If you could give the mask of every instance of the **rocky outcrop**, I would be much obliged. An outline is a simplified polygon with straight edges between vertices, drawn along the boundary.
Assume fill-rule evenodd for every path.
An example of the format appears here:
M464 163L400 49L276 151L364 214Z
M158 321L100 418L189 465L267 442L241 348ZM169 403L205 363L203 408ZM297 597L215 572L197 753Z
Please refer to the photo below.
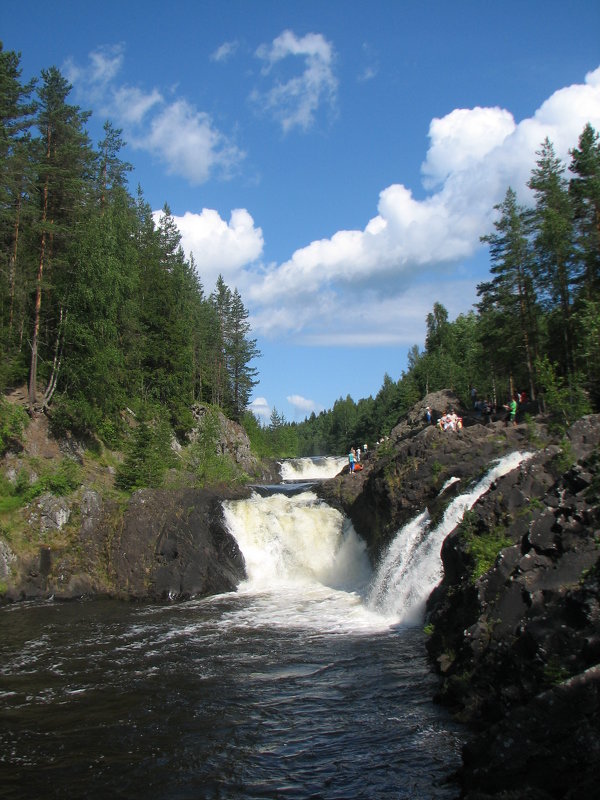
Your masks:
M390 437L374 451L359 478L344 473L320 486L318 494L350 516L356 529L366 540L374 562L404 524L427 506L432 517L440 516L456 490L482 475L496 457L517 450L531 453L518 469L497 480L443 543L444 580L428 600L428 651L440 678L439 699L475 732L465 748L461 774L462 796L471 800L543 800L596 796L600 765L600 415L581 419L571 428L566 439L544 446L550 439L541 419L507 428L502 420L486 422L462 407L448 392L425 398L393 431ZM425 422L425 406L430 405L434 418L452 405L466 423L462 431L443 432ZM439 492L451 476L461 479L444 492Z
M191 489L164 491L142 490L135 493L123 509L114 502L104 502L98 493L88 490L83 493L78 511L81 519L78 540L60 548L41 545L39 551L17 566L13 557L5 600L48 597L70 599L91 594L103 594L126 599L162 600L191 598L233 590L245 576L245 563L237 543L223 524L221 500L246 495L248 490L241 488L220 492ZM2 563L11 558L10 553L2 553Z
M280 481L280 474L276 462L263 461L255 456L252 452L249 438L244 428L238 423L227 418L220 410L202 403L195 403L191 409L195 424L188 437L190 443L208 439L217 456L229 459L240 470L248 476L258 480L268 481L274 483Z
M465 798L505 797L516 798L581 798L593 796L600 774L600 442L600 417L588 417L573 425L567 442L541 450L527 463L495 483L443 544L444 580L429 600L429 651L442 678L439 699L479 733L465 749L462 777ZM574 461L567 469L565 459Z
M427 401L431 399L431 407L447 407L453 396L449 393L438 393L427 397L407 419L394 428L389 439L372 452L364 463L364 470L354 477L345 472L317 487L318 495L350 517L356 530L367 543L372 561L376 564L381 553L391 542L399 528L427 506L434 517L438 511L440 490L450 478L459 478L462 484L479 477L486 471L491 460L514 450L527 449L531 432L526 426L506 427L501 421L485 425L475 422L459 431L442 431L432 424L427 426L422 415ZM444 494L444 505L453 495L453 490ZM444 402L434 402L438 394ZM460 411L460 406L456 402L454 408Z

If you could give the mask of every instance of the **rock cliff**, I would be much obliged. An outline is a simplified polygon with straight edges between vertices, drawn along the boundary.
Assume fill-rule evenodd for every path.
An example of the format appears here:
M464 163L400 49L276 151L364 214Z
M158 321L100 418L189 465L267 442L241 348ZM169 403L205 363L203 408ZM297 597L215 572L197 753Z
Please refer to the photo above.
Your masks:
M428 651L441 680L438 698L474 731L465 749L460 779L463 797L469 800L588 798L597 795L600 762L600 416L585 417L571 428L566 438L553 444L541 420L506 428L501 420L484 425L461 408L466 423L462 431L444 432L424 423L424 409L429 397L395 428L389 440L381 444L360 476L341 475L321 487L320 494L348 514L376 560L404 523L427 506L432 516L440 515L453 492L438 493L449 477L461 478L451 489L480 477L494 458L516 449L532 453L517 469L495 482L445 541L441 551L445 576L428 601ZM447 396L437 406L452 402Z
M588 798L596 795L600 772L600 454L600 417L589 417L577 422L569 432L567 444L545 448L522 466L503 478L479 501L443 545L444 581L429 600L430 635L428 649L442 677L440 699L480 734L465 748L462 778L465 798ZM487 547L498 552L489 570L480 564Z
M245 496L246 489L214 491L194 489L164 491L142 490L135 493L123 508L113 501L103 500L100 494L91 490L84 491L77 509L79 524L75 540L71 537L63 546L40 544L38 550L22 560L13 559L10 582L4 595L7 601L51 597L65 600L87 595L104 594L125 599L161 600L190 598L233 590L245 576L244 559L235 540L223 525L221 499Z
M33 486L39 474L66 455L71 464L77 463L83 484L64 497L45 492L15 511L8 527L0 526L0 601L40 598L68 599L100 593L130 599L188 598L233 590L245 575L244 560L236 542L223 525L221 500L249 495L249 489L242 486L223 486L209 490L186 487L159 491L145 490L116 498L112 486L113 468L99 467L94 459L87 457L84 445L71 439L56 441L49 433L47 418L42 413L33 416L23 436L2 458L0 478L12 484L24 479ZM248 438L243 428L218 413L213 438L218 454L248 474L275 482L279 478L277 464L261 463L251 452ZM194 409L197 427L193 433L197 437L208 409L198 404ZM193 483L193 477L179 471L175 477L177 484Z

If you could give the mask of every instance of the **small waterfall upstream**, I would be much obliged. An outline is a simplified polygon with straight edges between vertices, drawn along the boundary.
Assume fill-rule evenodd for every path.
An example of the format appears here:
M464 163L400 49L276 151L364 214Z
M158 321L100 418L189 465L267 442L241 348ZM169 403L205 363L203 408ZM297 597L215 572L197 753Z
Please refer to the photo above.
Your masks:
M324 480L335 477L347 463L347 458L344 456L324 456L320 457L307 457L288 459L280 462L280 469L282 480L287 481Z
M433 528L426 509L400 529L375 572L371 567L363 540L356 534L350 522L310 491L294 494L277 493L266 497L255 494L249 500L231 501L225 504L225 521L244 554L248 577L238 591L255 599L247 612L280 624L338 631L351 631L380 629L401 623L410 625L422 622L426 600L442 576L440 551L443 540L494 481L518 466L528 454L515 452L499 460L480 481L450 502L441 522ZM311 481L339 472L346 459L306 459L284 462L281 473L289 480Z

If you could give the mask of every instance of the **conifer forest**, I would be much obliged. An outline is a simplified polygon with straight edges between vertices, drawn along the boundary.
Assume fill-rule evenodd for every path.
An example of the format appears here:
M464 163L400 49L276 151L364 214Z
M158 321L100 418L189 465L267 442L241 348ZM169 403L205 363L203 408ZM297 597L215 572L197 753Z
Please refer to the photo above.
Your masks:
M220 278L208 295L192 260L185 255L168 203L157 223L140 187L133 194L129 187L131 166L122 159L122 132L106 120L101 141L93 144L86 127L91 114L70 103L70 86L57 67L46 68L37 79L23 80L19 54L0 47L0 392L26 384L30 410L46 410L57 429L94 434L110 444L119 439L123 408L139 416L161 420L182 440L193 423L191 408L195 402L211 404L245 427L259 455L297 455L346 452L349 442L371 442L390 431L400 417L428 392L448 388L468 404L471 388L495 404L504 403L517 390L565 424L589 411L600 411L600 136L588 123L570 150L568 164L558 158L550 138L540 143L523 199L508 185L502 202L494 209L493 232L481 237L489 249L490 277L477 287L478 301L473 309L450 322L445 306L433 297L424 349L414 346L398 381L386 374L376 397L339 399L334 406L299 423L290 423L274 408L269 425L263 428L247 410L258 375L255 361L260 354L241 295ZM397 372L390 349L390 372Z

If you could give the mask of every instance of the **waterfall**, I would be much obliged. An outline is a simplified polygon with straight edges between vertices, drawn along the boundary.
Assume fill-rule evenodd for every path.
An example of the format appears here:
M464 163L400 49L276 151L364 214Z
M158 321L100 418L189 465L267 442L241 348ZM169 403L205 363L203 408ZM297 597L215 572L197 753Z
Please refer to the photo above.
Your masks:
M324 456L322 457L308 457L289 459L279 462L282 480L287 481L318 480L324 480L335 477L340 472L347 462L346 456Z
M237 541L245 558L247 578L238 588L238 592L245 595L249 602L243 611L236 612L237 625L257 624L292 626L337 632L361 632L385 629L396 620L386 619L385 614L368 608L364 601L372 576L372 570L364 541L357 535L349 521L309 490L293 495L276 493L266 497L256 493L246 500L227 501L223 507L225 524Z
M454 499L448 506L440 523L432 529L428 511L424 511L399 530L379 566L368 597L369 606L385 615L396 615L400 621L406 624L418 624L422 621L426 602L431 592L442 578L441 547L445 538L460 522L464 515L489 488L494 481L516 468L520 463L530 457L529 453L513 452L498 461L474 487ZM443 491L456 479L452 479L445 484Z
M275 493L264 496L255 491L249 499L224 502L223 508L225 522L245 557L247 578L237 590L249 600L242 611L236 611L236 624L246 626L259 624L293 626L338 632L354 632L380 630L399 623L414 624L421 622L426 600L443 575L440 554L442 542L494 480L518 466L530 454L514 453L498 461L481 481L450 503L441 522L433 528L427 510L423 512L398 531L374 576L363 539L357 535L349 521L309 490L302 490L295 494ZM309 469L310 459L298 459L294 470ZM443 491L457 479L449 479Z

